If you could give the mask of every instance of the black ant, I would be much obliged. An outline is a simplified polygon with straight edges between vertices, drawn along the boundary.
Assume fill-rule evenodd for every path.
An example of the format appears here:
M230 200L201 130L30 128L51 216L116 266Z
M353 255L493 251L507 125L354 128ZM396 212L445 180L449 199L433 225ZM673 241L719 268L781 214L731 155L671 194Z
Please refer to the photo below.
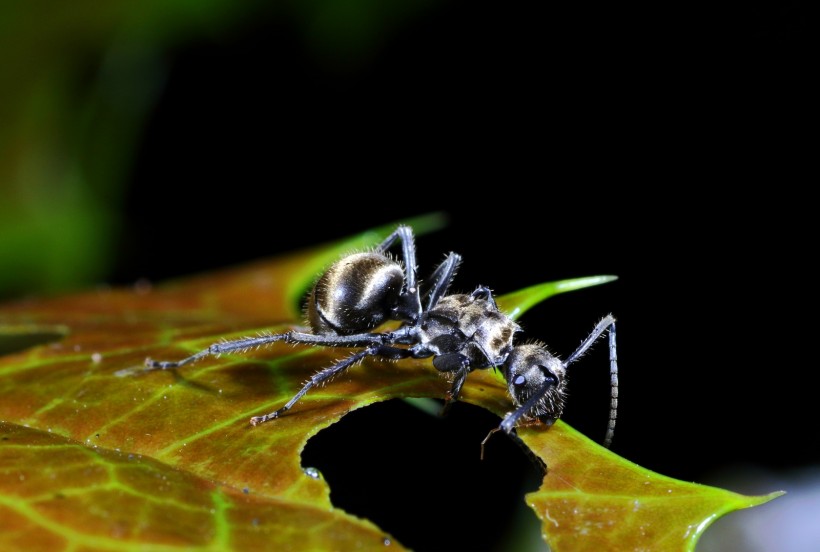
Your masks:
M422 294L416 279L414 237L410 227L400 226L372 251L353 253L334 263L316 282L309 296L306 311L311 333L295 331L216 343L181 361L154 361L146 358L146 367L153 369L167 369L179 367L206 356L241 351L276 342L363 349L318 372L282 407L271 413L250 418L253 426L280 417L313 387L327 381L368 356L396 359L433 357L432 363L437 370L455 375L446 403L457 400L467 375L475 369L500 368L517 409L506 416L498 428L509 434L521 418L536 419L550 426L561 416L564 406L567 367L578 359L608 328L611 378L611 410L604 445L608 447L613 436L617 409L617 363L614 316L607 315L572 354L563 361L549 353L541 342L513 346L513 336L521 330L514 321L499 310L489 287L480 286L470 294L446 294L461 260L458 254L451 252L432 274L430 287ZM388 256L387 251L398 240L402 242L403 265ZM403 323L393 331L371 332L389 319Z

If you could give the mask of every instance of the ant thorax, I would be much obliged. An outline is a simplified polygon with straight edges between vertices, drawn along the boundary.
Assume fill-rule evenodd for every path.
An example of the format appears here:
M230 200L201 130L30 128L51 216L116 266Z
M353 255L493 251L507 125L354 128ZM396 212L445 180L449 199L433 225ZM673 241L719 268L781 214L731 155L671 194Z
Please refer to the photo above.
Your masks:
M435 356L459 353L467 359L471 367L478 368L503 365L513 347L513 335L521 329L517 324L499 310L493 301L472 295L455 294L442 297L436 306L423 315L420 330L420 346Z

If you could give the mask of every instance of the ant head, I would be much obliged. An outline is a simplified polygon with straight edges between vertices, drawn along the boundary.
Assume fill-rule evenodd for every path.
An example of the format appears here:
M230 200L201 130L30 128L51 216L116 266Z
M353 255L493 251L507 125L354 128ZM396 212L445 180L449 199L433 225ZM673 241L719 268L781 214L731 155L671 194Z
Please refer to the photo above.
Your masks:
M504 367L504 375L508 385L509 393L519 407L528 406L523 415L536 418L550 425L561 416L564 407L566 367L560 360L548 352L541 343L530 343L513 348Z

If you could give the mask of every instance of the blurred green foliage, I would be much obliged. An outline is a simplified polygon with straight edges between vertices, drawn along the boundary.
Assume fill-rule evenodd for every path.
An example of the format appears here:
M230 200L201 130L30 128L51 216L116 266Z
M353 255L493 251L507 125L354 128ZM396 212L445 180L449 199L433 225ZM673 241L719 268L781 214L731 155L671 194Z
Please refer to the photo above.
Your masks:
M107 277L117 245L125 190L146 121L161 94L171 64L172 48L203 39L228 36L277 18L293 26L306 42L305 47L337 71L366 62L388 33L432 3L404 0L387 4L373 0L290 0L282 2L211 0L155 0L100 2L43 0L0 3L0 298L28 292L55 292L93 283Z

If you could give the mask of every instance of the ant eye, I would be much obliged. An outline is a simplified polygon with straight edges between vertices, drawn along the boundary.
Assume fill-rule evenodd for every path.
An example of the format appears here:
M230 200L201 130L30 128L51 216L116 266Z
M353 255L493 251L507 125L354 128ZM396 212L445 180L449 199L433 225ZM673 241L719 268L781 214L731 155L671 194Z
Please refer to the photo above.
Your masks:
M519 387L526 384L526 379L523 375L519 375L514 378L512 384Z

